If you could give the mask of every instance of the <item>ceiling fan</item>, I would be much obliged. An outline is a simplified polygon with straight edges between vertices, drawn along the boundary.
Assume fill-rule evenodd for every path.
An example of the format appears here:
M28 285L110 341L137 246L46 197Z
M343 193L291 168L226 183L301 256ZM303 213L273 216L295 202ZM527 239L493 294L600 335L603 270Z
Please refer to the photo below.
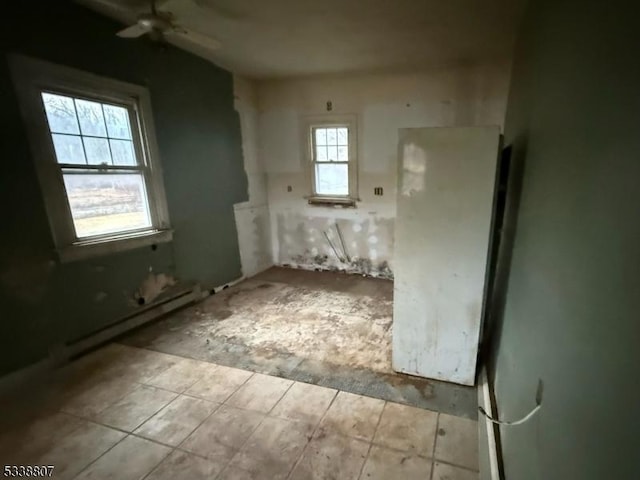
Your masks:
M150 0L151 11L148 13L143 13L138 16L135 24L118 32L116 35L122 38L138 38L147 34L151 40L159 42L165 42L167 38L183 39L209 49L217 49L221 47L221 43L217 39L185 28L176 23L174 16L171 12L165 12L157 10L156 0Z

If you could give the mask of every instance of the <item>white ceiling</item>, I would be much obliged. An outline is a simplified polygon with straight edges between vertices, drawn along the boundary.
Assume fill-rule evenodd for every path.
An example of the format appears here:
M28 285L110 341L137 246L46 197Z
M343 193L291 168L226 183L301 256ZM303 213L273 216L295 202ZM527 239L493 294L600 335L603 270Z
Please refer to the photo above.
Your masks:
M252 78L269 78L334 73L416 70L436 65L479 62L483 60L509 58L513 49L515 32L525 0L163 0L158 0L158 10L172 12L181 26L215 37L222 42L222 48L214 51L184 42L171 41L178 46L204 57L233 72ZM124 22L133 23L138 14L149 10L149 0L77 0L93 9Z

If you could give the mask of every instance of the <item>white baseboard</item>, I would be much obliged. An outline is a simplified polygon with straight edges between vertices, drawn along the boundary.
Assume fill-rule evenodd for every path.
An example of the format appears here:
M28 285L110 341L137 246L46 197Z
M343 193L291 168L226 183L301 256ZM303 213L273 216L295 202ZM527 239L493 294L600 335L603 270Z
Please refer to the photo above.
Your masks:
M479 415L478 422L479 435L480 473L480 480L502 480L501 471L498 453L498 447L496 427L490 420L483 415ZM480 372L478 390L478 404L491 416L495 415L491 398L491 392L485 365Z

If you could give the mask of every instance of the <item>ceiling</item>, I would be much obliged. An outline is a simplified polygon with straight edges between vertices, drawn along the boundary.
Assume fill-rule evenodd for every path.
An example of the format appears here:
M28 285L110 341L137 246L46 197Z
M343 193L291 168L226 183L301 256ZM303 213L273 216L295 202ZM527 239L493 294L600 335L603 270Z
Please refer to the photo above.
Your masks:
M222 44L222 48L214 50L180 39L170 40L177 46L208 59L237 74L260 79L335 73L354 73L416 70L444 64L471 63L489 59L505 59L511 56L516 30L525 0L158 0L158 10L172 12L180 26L217 38ZM134 23L138 13L149 12L149 0L77 0L97 11L126 23Z

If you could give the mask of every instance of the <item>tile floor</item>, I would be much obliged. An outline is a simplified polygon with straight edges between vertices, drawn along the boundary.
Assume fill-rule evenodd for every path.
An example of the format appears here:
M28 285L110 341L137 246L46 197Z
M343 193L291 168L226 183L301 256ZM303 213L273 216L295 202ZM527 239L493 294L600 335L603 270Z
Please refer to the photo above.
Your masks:
M342 479L382 480L397 479L469 480L478 478L477 426L475 421L304 383L113 343L64 368L32 395L33 401L25 402L25 391L1 404L4 424L0 425L0 465L54 465L53 478L68 479L168 480L181 479L273 480Z

